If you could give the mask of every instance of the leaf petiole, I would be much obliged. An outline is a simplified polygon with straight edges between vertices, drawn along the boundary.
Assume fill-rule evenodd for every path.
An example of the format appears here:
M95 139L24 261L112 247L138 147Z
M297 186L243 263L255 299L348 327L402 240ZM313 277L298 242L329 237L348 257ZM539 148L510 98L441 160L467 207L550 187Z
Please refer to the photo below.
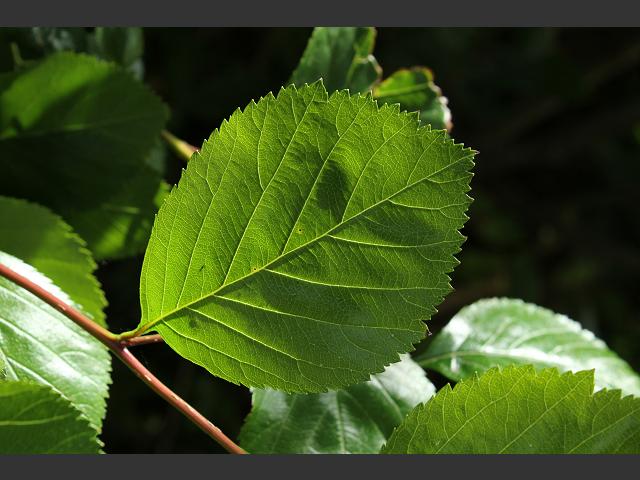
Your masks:
M190 144L180 139L172 134L166 130L163 130L161 133L162 137L166 142L171 149L175 154L186 162L188 162L193 154L199 150Z
M162 343L165 341L159 334L153 334L151 335L146 335L138 336L123 340L120 341L120 343L129 347L145 345L149 344Z

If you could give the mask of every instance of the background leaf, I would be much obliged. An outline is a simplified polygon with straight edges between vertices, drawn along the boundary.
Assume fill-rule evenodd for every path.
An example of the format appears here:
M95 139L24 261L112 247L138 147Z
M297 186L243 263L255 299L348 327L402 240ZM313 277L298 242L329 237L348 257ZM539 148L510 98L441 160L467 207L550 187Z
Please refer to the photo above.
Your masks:
M297 90L292 86L234 113L190 160L186 171L159 211L145 257L141 279L142 319L136 333L155 330L181 355L225 379L249 386L276 388L292 392L319 392L365 381L408 350L425 335L425 323L450 288L447 274L453 270L463 237L459 232L465 221L473 152L453 143L444 132L418 127L417 116L399 112L397 106L379 106L368 96L351 96L344 91L328 96L321 82Z
M640 40L640 29L555 29L477 29L377 28L375 55L387 74L418 64L432 67L436 81L450 101L457 138L482 152L473 182L473 200L463 232L467 237L453 276L453 290L428 322L430 331L438 333L461 308L481 298L497 296L523 298L569 316L604 340L608 346L640 372L640 294L640 217L637 213L637 180L640 174L640 145L631 128L638 123L638 68L640 57L632 54ZM145 28L145 78L171 107L171 132L197 146L236 109L286 81L296 67L313 28L201 29ZM124 369L110 390L109 409L103 438L110 452L212 453L217 447L177 414L129 372ZM176 388L234 439L252 405L249 390L202 373L199 366L180 361L160 347L148 347L142 352L161 378ZM109 299L109 323L116 332L129 329L140 321L139 294L129 281L140 276L141 258L133 257L116 262L102 263L98 274ZM185 164L170 155L165 177L175 184ZM176 435L157 435L158 428L168 429ZM594 90L589 85L594 76L602 80ZM132 422L139 426L133 430L120 427ZM517 134L505 135L503 129L513 127ZM545 109L550 99L555 106L552 112ZM202 61L202 52L217 52ZM541 108L547 114L535 117ZM487 62L488 51L495 61Z
M100 453L100 444L96 437L96 432L78 410L55 391L46 386L22 381L0 381L0 454L37 454Z
M355 93L362 93L368 91L377 80L381 77L382 71L372 54L375 43L376 30L372 27L317 27L313 31L299 64L292 75L290 82L300 87L305 84L311 84L321 78L329 92L346 88Z
M115 62L135 75L138 80L142 78L144 71L142 57L144 50L144 41L142 27L104 27L88 28L66 27L32 27L30 28L3 28L0 32L0 44L4 44L4 48L0 48L0 71L9 71L26 65L15 64L8 47L12 42L22 61L28 65L31 61L39 60L48 55L59 52L88 53L104 60Z
M107 258L112 259L125 257L137 254L143 250L147 245L153 224L154 215L158 210L170 188L157 172L145 165L139 165L135 173L110 195L90 210L70 210L67 216L69 220L78 230L83 231L99 259Z
M96 265L84 241L75 234L67 223L44 207L20 200L0 196L0 250L19 258L32 266L50 279L62 290L68 294L71 299L86 314L103 326L106 326L103 310L107 303L98 281L93 275Z
M240 434L240 444L251 453L377 453L395 428L409 411L419 403L425 401L435 393L435 387L427 380L424 371L406 354L401 361L391 365L383 372L374 376L368 382L351 386L346 389L317 394L288 394L280 391L255 389L253 393L253 407Z
M34 60L38 60L47 55L61 51L74 51L81 52L87 49L87 33L85 28L32 27L30 28L0 28L0 72L8 72L21 69Z
M105 222L101 208L136 175L156 141L166 119L166 109L159 99L127 73L113 65L89 57L65 52L54 54L17 72L0 75L0 167L4 171L0 181L0 191L5 195L29 199L49 207L64 217L89 244L98 259L106 256L95 245L96 231L85 228L88 223L73 223L74 216L85 216L92 212L100 219L95 222ZM156 178L156 187L151 189L150 202L155 196L159 183ZM129 185L135 191L140 185Z
M138 27L96 27L93 33L88 36L88 52L102 59L115 62L129 70L139 79L143 78L144 70L144 66L142 61L142 57L144 50L144 40L142 28Z
M470 376L475 372L481 373L493 367L514 364L531 364L538 368L555 367L562 371L574 371L595 369L595 383L597 388L619 388L628 393L640 396L640 378L625 361L619 357L589 331L584 329L575 321L546 309L514 299L495 298L479 301L461 310L429 343L426 350L415 359L424 367L433 369L454 380L460 380Z
M373 94L375 98L385 103L399 103L402 109L420 112L420 120L424 123L429 124L435 129L442 129L451 130L452 126L451 119L451 112L447 106L448 102L447 98L443 96L440 88L434 83L432 70L424 67L415 67L410 69L402 69L397 71L373 88Z
M49 386L66 398L85 415L94 428L100 431L106 408L106 398L110 381L110 358L107 348L70 320L35 296L4 277L0 277L0 355L5 365L6 378L10 380L29 380ZM0 262L49 291L65 302L75 306L73 302L47 278L22 261L0 251Z
M530 366L490 370L480 377L475 377L458 383L453 390L448 386L439 391L430 401L415 408L391 437L382 453L466 453L470 454L489 453L540 453L545 454L568 453L640 453L640 399L629 396L621 399L619 390L594 392L593 372L587 371L560 375L556 369L548 369L538 373Z

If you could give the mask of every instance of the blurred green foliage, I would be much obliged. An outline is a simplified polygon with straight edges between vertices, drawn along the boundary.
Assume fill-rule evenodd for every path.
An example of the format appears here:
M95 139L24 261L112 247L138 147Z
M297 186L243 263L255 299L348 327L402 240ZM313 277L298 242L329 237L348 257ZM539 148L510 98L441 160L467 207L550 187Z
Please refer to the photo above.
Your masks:
M375 54L386 75L411 64L430 67L452 110L454 138L479 150L472 184L470 218L463 232L469 237L458 259L462 262L453 275L454 292L448 296L428 326L435 333L462 307L484 296L515 296L570 316L605 340L609 346L636 369L640 369L640 222L637 210L640 200L640 75L640 29L485 29L378 28ZM279 87L291 77L312 31L307 28L231 29L144 29L144 78L171 108L170 131L197 146L235 109ZM116 361L103 440L109 453L164 452L207 452L222 451L149 390ZM151 345L137 349L142 361L234 439L250 407L249 391L208 375L167 348ZM107 315L113 331L131 330L138 322L140 313L137 287L142 257L102 263L98 273L109 302ZM175 184L185 164L169 155L165 169L165 179ZM0 52L0 66L7 62L5 51ZM443 379L433 378L440 387Z

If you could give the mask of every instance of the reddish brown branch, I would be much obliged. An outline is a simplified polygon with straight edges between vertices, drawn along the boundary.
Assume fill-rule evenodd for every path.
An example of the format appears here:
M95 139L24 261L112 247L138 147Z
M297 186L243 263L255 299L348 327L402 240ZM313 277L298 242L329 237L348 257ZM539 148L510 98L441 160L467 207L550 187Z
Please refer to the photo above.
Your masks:
M165 385L154 375L129 351L127 347L134 344L155 343L155 335L137 338L144 339L132 343L133 339L118 341L117 336L94 322L77 310L64 302L27 278L0 263L0 275L35 295L73 321L109 348L112 352L116 356L132 370L134 374L155 392L185 416L230 453L242 454L247 453L230 439L217 427Z
M199 412L170 389L149 371L126 347L121 346L113 353L119 357L133 372L137 376L155 392L185 416L226 450L230 453L239 454L243 454L248 453L230 439L217 427L207 419Z
M1 275L24 289L30 292L48 304L73 321L101 342L111 349L117 346L116 335L96 323L74 308L70 306L49 292L32 281L0 263L0 275Z

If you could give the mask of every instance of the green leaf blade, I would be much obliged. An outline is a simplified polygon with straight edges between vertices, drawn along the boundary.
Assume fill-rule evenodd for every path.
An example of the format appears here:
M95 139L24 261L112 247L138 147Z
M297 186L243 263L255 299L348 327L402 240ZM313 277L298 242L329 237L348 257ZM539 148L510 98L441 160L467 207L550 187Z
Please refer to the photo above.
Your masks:
M88 210L70 210L66 217L78 230L83 232L96 255L97 259L117 259L135 255L144 250L148 242L152 227L154 216L169 191L169 186L162 179L160 175L149 166L140 165L123 184L99 204Z
M101 61L87 55L59 52L18 71L0 76L0 165L4 173L0 180L0 189L4 195L32 200L50 208L64 217L88 243L98 258L104 257L94 246L95 231L84 229L85 223L74 224L74 217L92 212L103 222L100 208L116 194L144 164L166 121L167 110L161 101L128 73L115 65ZM152 190L150 198L154 198L156 190Z
M106 411L106 400L110 378L110 357L107 349L89 334L52 307L4 277L0 277L0 356L3 360L6 378L10 380L27 380L48 386L70 401L78 410L84 414L94 428L99 431ZM0 262L73 306L72 301L46 277L15 257L0 252Z
M496 298L479 301L461 310L442 331L433 338L424 353L415 358L423 367L433 369L454 380L460 380L497 366L531 364L538 368L557 367L561 372L595 369L596 387L601 388L620 388L626 393L640 395L640 376L632 370L630 366L590 332L584 329L575 321L544 308L515 299Z
M363 93L369 90L374 83L378 81L382 74L381 69L372 54L375 43L376 30L372 27L316 27L313 31L299 64L289 81L300 88L305 84L311 84L322 78L328 92L347 88L354 93Z
M142 319L137 332L157 330L177 352L226 380L256 387L269 387L294 392L318 392L366 381L371 373L379 373L425 335L424 323L450 288L448 274L454 267L463 236L458 231L465 222L473 152L453 143L444 133L418 127L416 118L388 105L380 108L367 96L351 96L343 91L329 97L321 83L297 89L290 87L236 112L190 161L187 170L160 210L145 257L141 282Z
M99 283L93 274L97 267L85 244L62 219L44 207L17 199L0 196L0 250L21 259L49 278L77 304L83 312L100 324L106 327L104 311L107 303Z
M420 112L420 118L423 123L429 124L435 129L444 129L448 130L452 129L451 112L447 105L449 101L442 94L441 90L433 81L433 74L430 69L423 67L415 67L411 69L400 69L372 89L375 98L384 103L399 103L402 109Z
M257 454L272 453L377 453L395 427L401 423L405 415L419 403L425 401L435 393L435 388L427 379L422 369L405 354L402 361L391 365L382 373L372 377L368 382L351 386L346 389L317 394L289 394L273 390L253 390L253 409L247 418L240 434L240 443L248 452Z
M0 454L93 454L100 453L101 444L96 437L96 432L76 408L61 396L48 387L27 382L0 381Z
M640 453L640 399L632 397L621 398L619 390L610 391L602 390L593 394L593 371L560 374L555 368L537 372L530 366L490 370L480 377L464 380L453 389L445 387L428 402L415 408L390 438L382 453L463 454L483 454L508 453L512 454L605 453Z
M88 52L100 58L118 63L132 72L138 79L142 78L144 70L142 59L144 48L144 38L143 29L139 27L96 27L94 33L87 38L88 48Z

